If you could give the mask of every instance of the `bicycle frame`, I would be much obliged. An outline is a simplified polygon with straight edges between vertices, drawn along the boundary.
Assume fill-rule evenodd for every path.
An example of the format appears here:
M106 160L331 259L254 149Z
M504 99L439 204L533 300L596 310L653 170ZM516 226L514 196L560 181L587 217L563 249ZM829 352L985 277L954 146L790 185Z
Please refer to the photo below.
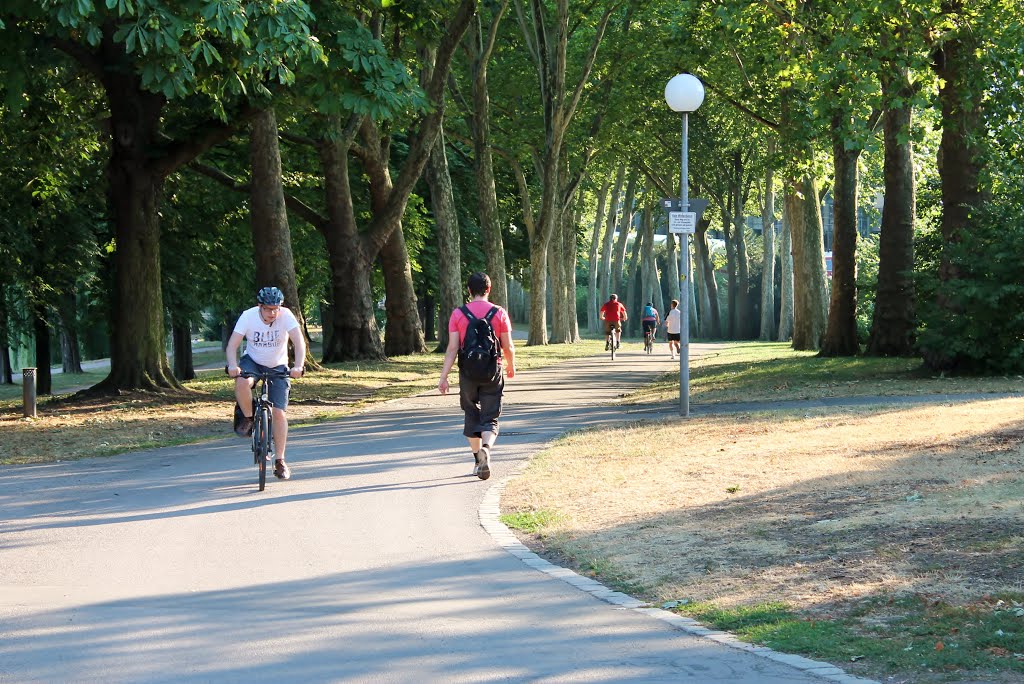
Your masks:
M273 441L273 413L274 405L269 399L269 380L274 379L284 379L290 377L289 373L278 371L251 373L242 371L239 377L256 379L253 388L253 418L252 449L255 463L259 470L259 490L263 491L265 487L267 466L274 456Z

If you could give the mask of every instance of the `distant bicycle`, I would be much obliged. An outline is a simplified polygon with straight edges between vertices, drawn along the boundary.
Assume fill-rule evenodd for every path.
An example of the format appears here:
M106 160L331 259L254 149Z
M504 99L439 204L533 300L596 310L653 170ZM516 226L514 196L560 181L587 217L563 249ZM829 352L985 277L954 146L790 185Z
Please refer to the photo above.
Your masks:
M653 329L647 328L644 334L644 348L645 352L649 355L653 353L655 344L655 333Z
M616 329L617 328L613 327L606 337L606 348L610 350L611 360L615 361L616 353L620 345L621 331Z
M258 373L240 372L239 377L253 378L257 381L253 389L253 426L251 446L254 458L254 462L258 469L258 481L259 491L265 491L267 469L275 455L273 445L273 405L268 396L270 379L286 379L290 377L287 371L271 371Z

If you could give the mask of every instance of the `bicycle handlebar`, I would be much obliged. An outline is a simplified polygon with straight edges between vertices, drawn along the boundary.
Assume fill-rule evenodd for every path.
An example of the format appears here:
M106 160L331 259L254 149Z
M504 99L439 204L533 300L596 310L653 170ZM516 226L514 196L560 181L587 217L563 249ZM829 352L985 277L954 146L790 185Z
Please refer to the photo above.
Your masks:
M290 378L290 371L280 371L272 369L266 372L258 372L254 373L239 369L239 377L252 378L256 378L265 377L269 379L285 379ZM225 365L225 373L228 374L228 367ZM303 369L300 375L304 375L304 369Z

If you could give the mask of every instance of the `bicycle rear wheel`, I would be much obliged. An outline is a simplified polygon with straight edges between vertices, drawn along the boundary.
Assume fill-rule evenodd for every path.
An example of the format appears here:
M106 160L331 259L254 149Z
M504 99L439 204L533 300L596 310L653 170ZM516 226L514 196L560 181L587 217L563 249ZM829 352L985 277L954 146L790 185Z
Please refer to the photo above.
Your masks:
M269 410L265 408L261 408L256 415L256 421L254 429L256 435L255 446L255 453L256 463L258 467L258 479L259 491L264 491L266 482L267 466L270 447L270 419Z

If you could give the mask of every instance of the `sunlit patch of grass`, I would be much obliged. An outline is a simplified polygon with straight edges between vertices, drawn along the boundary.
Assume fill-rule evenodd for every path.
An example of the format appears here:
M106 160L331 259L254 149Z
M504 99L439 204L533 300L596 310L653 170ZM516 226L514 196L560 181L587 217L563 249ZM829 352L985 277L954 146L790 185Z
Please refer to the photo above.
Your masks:
M739 342L729 344L707 355L694 356L690 364L690 396L693 401L708 403L816 398L826 397L985 392L1024 392L1024 379L1017 377L947 377L927 371L918 358L820 357L814 352L795 351L786 343ZM651 388L627 397L627 402L634 403L671 400L679 396L679 373L669 373Z
M728 609L720 608L711 603L681 603L674 611L694 618L708 626L732 632L743 639L781 651L801 654L846 665L857 662L856 669L873 675L916 676L916 681L924 681L927 673L939 675L927 679L934 682L944 673L1024 673L1024 606L1021 594L1005 594L965 606L955 606L920 595L889 596L879 595L862 600L847 610L826 618L799 613L784 603L767 603Z
M558 521L561 517L557 512L548 510L538 510L513 513L500 516L500 521L510 528L533 534L539 533L546 527Z
M54 373L51 377L52 391L54 395L63 395L69 393L71 388L86 387L95 384L107 377L107 371L99 372L94 371L77 374ZM13 385L0 385L0 409L22 407L24 389L20 382ZM45 403L50 398L43 396L39 396L36 403Z

